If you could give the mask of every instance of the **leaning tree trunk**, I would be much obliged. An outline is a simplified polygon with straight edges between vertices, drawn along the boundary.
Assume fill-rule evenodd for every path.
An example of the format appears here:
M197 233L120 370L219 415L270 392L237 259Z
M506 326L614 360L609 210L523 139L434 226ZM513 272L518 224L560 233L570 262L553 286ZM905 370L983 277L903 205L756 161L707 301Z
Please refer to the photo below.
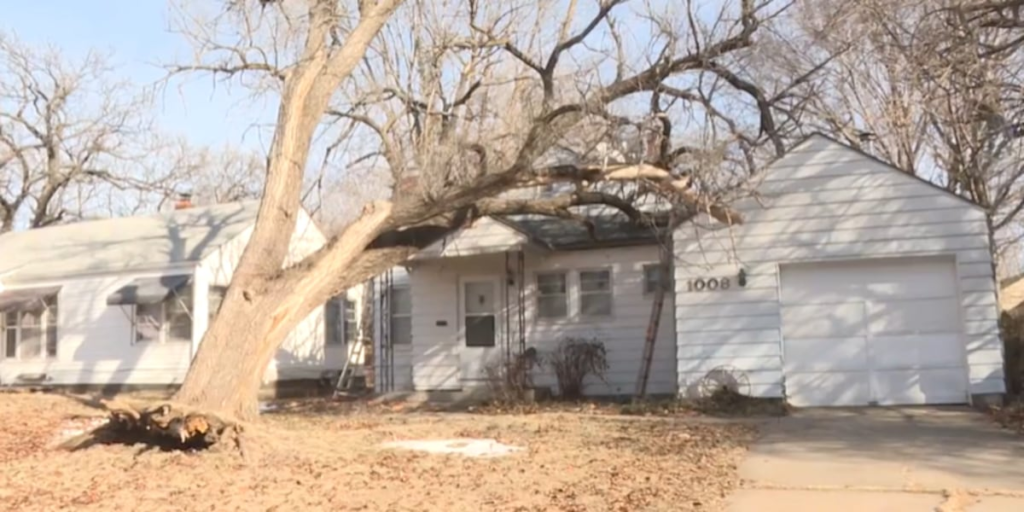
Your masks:
M374 203L331 245L291 269L283 270L300 208L301 187L313 137L335 91L364 57L368 47L402 0L382 0L360 3L360 22L348 33L342 46L332 47L337 23L337 4L332 0L317 0L309 4L306 41L298 61L285 75L275 133L268 161L264 191L254 229L239 262L221 308L204 337L184 381L173 401L198 409L227 414L243 421L258 415L257 393L266 367L289 332L333 294L370 276L344 277L342 271L359 257L370 242L380 233L392 211L390 203Z
M184 382L173 400L192 407L223 413L239 419L252 419L258 414L257 394L265 371L284 339L303 320L335 294L367 278L374 269L392 262L385 260L376 262L378 266L361 267L355 264L367 246L381 231L391 214L391 203L381 202L371 204L360 218L347 227L335 243L302 266L271 279L264 279L248 274L236 275L221 308L203 339Z

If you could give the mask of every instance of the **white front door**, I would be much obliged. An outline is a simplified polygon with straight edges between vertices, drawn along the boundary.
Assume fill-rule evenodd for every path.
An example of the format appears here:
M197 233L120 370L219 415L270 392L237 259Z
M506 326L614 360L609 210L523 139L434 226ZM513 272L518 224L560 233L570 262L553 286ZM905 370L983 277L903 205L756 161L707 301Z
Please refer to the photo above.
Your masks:
M477 385L485 383L487 367L500 361L502 343L500 339L501 309L499 303L500 281L496 276L487 278L467 278L462 280L460 294L460 377L464 385Z

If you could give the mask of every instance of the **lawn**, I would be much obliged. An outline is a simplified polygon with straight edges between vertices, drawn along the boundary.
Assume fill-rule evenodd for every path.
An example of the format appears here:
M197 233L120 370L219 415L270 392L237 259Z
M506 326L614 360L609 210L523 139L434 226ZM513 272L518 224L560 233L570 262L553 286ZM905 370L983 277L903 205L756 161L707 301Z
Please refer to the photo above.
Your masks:
M743 425L695 421L692 414L682 417L631 417L596 413L587 409L515 414L433 413L320 402L295 403L268 415L255 428L259 443L244 460L236 451L195 453L147 451L138 446L98 446L72 453L51 450L59 431L76 415L93 415L97 412L67 397L39 394L0 394L0 510L34 511L79 510L125 511L262 510L295 511L401 510L486 511L718 510L726 494L738 484L735 468L754 432ZM477 458L383 448L380 444L394 440L464 438L491 438L524 450L501 458Z

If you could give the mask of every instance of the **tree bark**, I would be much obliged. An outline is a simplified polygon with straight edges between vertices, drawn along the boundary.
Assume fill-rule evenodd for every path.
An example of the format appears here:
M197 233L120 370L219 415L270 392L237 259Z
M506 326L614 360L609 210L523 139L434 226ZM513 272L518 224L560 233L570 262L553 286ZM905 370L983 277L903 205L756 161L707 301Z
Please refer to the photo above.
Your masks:
M339 48L332 47L329 39L338 17L336 0L315 0L310 3L308 33L299 63L287 72L277 120L277 126L269 157L264 193L253 232L237 266L220 311L205 334L184 381L173 400L199 409L228 414L243 421L258 416L257 393L267 366L290 331L332 295L360 281L344 271L381 232L391 214L391 203L373 203L318 259L290 272L283 269L299 210L302 179L308 159L311 142L332 97L342 81L348 77L402 0L381 0L361 10L361 19Z
M241 420L252 419L258 415L257 394L267 367L286 336L303 320L335 294L358 283L364 276L341 272L342 268L354 265L366 246L377 237L391 214L391 203L379 202L368 206L361 217L349 226L319 264L292 275L284 274L273 280L265 281L251 274L237 275L215 320L204 337L184 382L175 397L176 402L226 413Z

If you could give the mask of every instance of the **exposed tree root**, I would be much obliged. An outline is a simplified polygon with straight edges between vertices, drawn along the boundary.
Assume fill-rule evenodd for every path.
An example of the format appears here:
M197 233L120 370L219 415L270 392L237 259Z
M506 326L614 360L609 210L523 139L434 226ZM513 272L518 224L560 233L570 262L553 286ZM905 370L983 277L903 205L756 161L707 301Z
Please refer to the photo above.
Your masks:
M192 410L174 403L166 402L145 408L139 408L126 403L114 401L100 401L109 414L109 421L105 424L62 443L58 448L73 451L100 444L118 444L133 445L140 444L164 450L205 450L213 447L222 448L226 446L241 451L243 446L240 438L243 432L242 424L210 413Z

